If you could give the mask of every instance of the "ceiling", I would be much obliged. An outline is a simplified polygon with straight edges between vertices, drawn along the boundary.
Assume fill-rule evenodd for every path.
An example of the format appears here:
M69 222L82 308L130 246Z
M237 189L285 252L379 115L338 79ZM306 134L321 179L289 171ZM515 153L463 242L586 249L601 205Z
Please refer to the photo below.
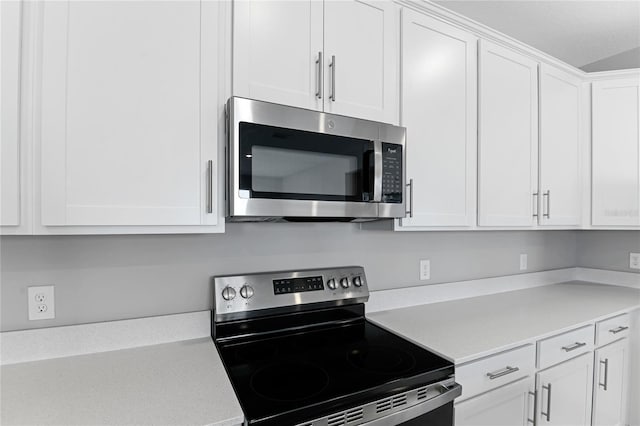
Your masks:
M556 0L507 0L497 1L475 0L441 0L436 3L521 41L577 67L581 67L630 50L640 46L640 0L576 0L572 1ZM638 57L636 66L640 67L640 55L634 55ZM615 68L615 59L610 65Z

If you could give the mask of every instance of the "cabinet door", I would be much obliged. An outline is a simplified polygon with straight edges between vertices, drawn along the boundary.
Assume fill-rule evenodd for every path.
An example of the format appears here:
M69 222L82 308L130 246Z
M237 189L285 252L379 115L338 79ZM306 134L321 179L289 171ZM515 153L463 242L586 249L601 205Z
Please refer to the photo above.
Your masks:
M593 377L593 353L590 352L536 374L537 398L537 420L536 424L552 426L574 426L578 425L587 426L591 424L592 391Z
M629 374L629 339L623 339L601 348L596 351L593 405L593 426L610 426L617 425L621 426L626 424L626 399Z
M279 1L265 0L240 0L234 2L233 33L233 95L304 108L322 110L322 64L318 60L323 50L323 0Z
M402 13L402 113L401 124L407 128L407 179L412 179L413 188L412 217L402 220L402 226L472 226L475 222L476 163L476 110L477 98L476 37L427 16L405 9Z
M348 0L328 0L324 2L325 29L324 34L325 58L324 62L325 80L324 110L328 112L396 124L398 120L398 85L400 18L399 7L390 1Z
M581 210L580 128L581 82L578 78L546 65L542 65L540 71L540 204L539 223L545 225L579 225Z
M518 381L462 402L455 404L455 426L526 426L529 422L533 423L534 407L533 378L528 377Z
M534 195L537 191L538 167L538 141L537 62L505 48L480 40L479 71L479 226L529 226L534 224Z
M21 17L22 1L2 1L0 5L1 35L1 61L2 65L1 80L1 104L0 185L0 226L15 227L20 225L21 208L20 203L21 199L20 158L20 90L21 82L20 74L21 54Z
M43 225L126 225L214 225L217 221L217 207L212 192L216 186L218 122L220 112L217 99L217 31L218 3L193 1L175 2L86 2L44 2L42 60L41 205Z
M610 80L593 82L592 90L592 225L640 225L640 138L639 134L640 118L640 84L637 79Z

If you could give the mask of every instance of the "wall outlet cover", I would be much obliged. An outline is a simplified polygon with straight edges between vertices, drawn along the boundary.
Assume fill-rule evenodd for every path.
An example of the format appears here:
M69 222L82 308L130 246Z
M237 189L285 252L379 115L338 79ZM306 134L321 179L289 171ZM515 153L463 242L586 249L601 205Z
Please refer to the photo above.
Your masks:
M420 260L420 280L429 280L430 278L430 260L426 259L422 259L424 260Z
M29 320L36 320L51 319L55 318L55 309L54 288L53 284L48 286L36 286L28 287L27 291L28 303L28 316Z
M632 253L634 252L630 253L629 267L632 269L640 269L640 253Z
M520 254L520 263L519 268L521 271L529 269L528 268L528 255L526 254Z

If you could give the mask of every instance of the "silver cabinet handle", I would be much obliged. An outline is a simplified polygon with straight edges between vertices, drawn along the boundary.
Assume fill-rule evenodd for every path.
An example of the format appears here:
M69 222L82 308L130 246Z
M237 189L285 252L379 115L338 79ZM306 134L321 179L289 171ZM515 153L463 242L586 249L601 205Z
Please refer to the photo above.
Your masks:
M562 349L567 352L570 352L579 348L583 347L587 345L585 342L577 342L572 345L568 346L563 346Z
M485 375L491 380L510 374L519 371L519 367L514 367L508 366L503 369L495 372L490 372Z
M539 193L538 192L534 192L533 195L533 217L538 217L538 197Z
M547 422L551 421L550 420L551 406L551 395L552 387L550 382L547 386L542 385L542 391L547 390L547 410L546 414L541 407L541 415L546 417Z
M331 69L331 89L330 100L335 102L336 98L336 71L335 73L336 64L335 55L332 55L331 64L330 62L329 66Z
M323 69L322 60L322 53L320 50L318 53L318 58L315 63L316 63L317 67L316 91L316 95L317 99L322 99L322 90L323 92L322 83L322 73Z
M602 387L604 391L607 391L608 375L608 359L603 359L605 360L600 360L600 364L605 366L604 367L604 383L598 383L598 385Z
M409 183L405 185L409 188L409 210L405 211L405 215L409 215L410 218L414 217L413 216L413 178L409 179Z
M544 217L549 218L550 218L550 190L548 190L543 194L543 198L546 197L547 199L547 200L546 207L547 205L546 213L543 214Z
M613 334L616 334L623 331L628 329L630 327L626 326L620 326L614 329L610 329L609 332Z
M208 159L207 166L207 213L213 213L213 161Z
M531 398L532 396L532 402L530 402L528 408L528 413L531 408L531 407L535 407L536 393L534 392L529 391L528 394ZM528 422L535 425L535 419L534 421L535 415L535 410L534 412L533 418L529 418L528 414L527 417L527 422Z

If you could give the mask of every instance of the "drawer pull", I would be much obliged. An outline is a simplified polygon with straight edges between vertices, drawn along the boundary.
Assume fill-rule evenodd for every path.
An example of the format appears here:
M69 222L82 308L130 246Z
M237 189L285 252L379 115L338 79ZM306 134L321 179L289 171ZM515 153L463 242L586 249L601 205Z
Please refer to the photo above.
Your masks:
M628 329L630 327L626 326L620 326L614 329L610 329L609 332L613 334L616 334L623 331Z
M572 345L562 347L563 350L567 352L570 352L579 348L586 346L587 344L583 342L577 342Z
M515 367L507 366L507 367L501 370L494 372L490 372L485 375L491 380L510 374L519 371L519 367Z

